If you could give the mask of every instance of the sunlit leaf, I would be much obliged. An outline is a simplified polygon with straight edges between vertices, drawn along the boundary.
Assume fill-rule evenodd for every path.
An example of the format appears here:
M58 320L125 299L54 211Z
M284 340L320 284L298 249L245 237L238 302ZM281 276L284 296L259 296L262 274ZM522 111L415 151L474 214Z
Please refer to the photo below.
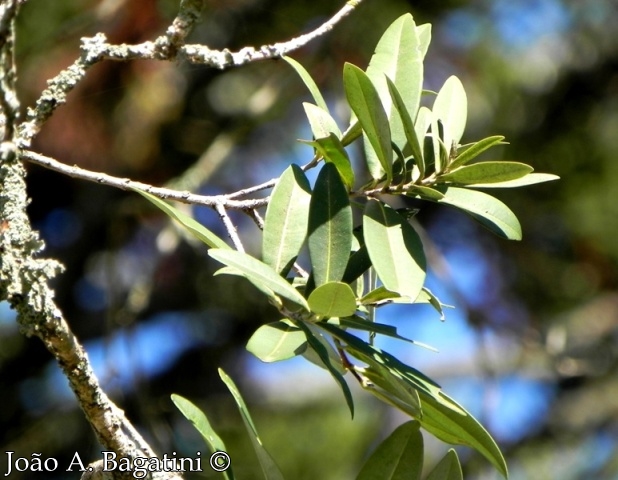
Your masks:
M450 169L454 169L466 164L479 155L493 146L502 144L505 137L501 136L492 136L481 140L471 145L456 156L450 163Z
M349 191L353 186L355 181L354 171L353 171L349 157L340 140L336 137L334 133L330 133L327 137L318 139L311 143L318 151L326 161L335 165L346 187Z
M360 330L391 337L408 342L421 347L426 348L435 352L434 348L427 345L407 338L402 336L397 333L397 328L393 326L367 320L357 315L352 316L343 317L336 320L332 319L328 323L340 325L345 328Z
M445 394L440 392L441 397L458 406L458 410L446 406L434 397L431 398L421 392L420 397L424 416L418 419L424 429L446 443L468 446L475 449L489 460L500 473L506 478L508 477L507 468L503 455L492 437L479 422L456 402Z
M406 195L411 196L437 201L441 200L445 195L437 189L430 187L416 185L412 185L406 189Z
M460 184L495 183L519 179L527 175L534 170L531 166L519 162L497 161L486 161L460 167L438 177L438 182L448 182Z
M325 163L322 168L316 181L310 204L308 236L308 243L313 275L316 286L341 280L345 271L351 249L352 239L352 214L347 191L335 166L330 163Z
M460 462L456 452L454 449L450 449L446 454L424 480L463 480L463 474Z
M425 57L429 47L431 40L431 24L424 24L416 27L417 33L419 40L419 49L423 58Z
M356 310L356 299L354 293L348 284L340 282L330 282L322 285L313 290L308 299L309 306L312 312L320 316L329 318L332 317L343 317L353 315Z
M458 145L464 132L467 119L467 99L465 91L461 82L456 76L451 76L446 81L438 93L433 106L433 114L441 121L444 128L444 142L448 152L453 145Z
M454 206L465 211L487 228L496 234L502 237L513 240L521 240L522 235L520 223L514 213L503 203L497 199L484 193L464 188L452 187L440 187L439 190L446 196L438 202Z
M543 173L530 173L524 177L514 180L495 183L472 184L472 185L467 186L471 188L513 188L531 185L545 182L558 180L560 177L556 175Z
M307 347L306 337L303 331L287 320L281 320L263 325L252 335L248 342L246 347L248 351L264 362L275 362L285 360L304 353Z
M418 297L415 299L414 303L429 303L440 315L440 320L445 321L445 316L443 308L445 307L449 308L453 308L452 306L444 304L428 289L424 286Z
M362 129L376 154L388 180L392 177L392 159L391 134L388 118L376 89L367 75L359 68L347 62L344 67L344 86L349 105L357 117Z
M228 388L237 404L246 428L249 434L263 473L266 480L283 480L283 475L273 459L264 447L245 403L238 389L233 381L220 367L218 371L221 378Z
M281 57L290 65L294 68L305 84L310 92L314 100L315 104L328 113L329 109L317 85L309 73L300 63L288 56Z
M182 396L172 393L171 398L173 402L179 410L194 426L201 435L212 453L217 452L228 452L224 443L214 430L203 411L190 401ZM228 469L222 472L225 478L229 480L233 480L234 478L231 466Z
M232 250L212 249L207 253L214 259L226 265L241 271L252 283L262 285L275 293L306 310L309 310L308 305L304 297L271 267L244 253Z
M417 234L410 224L389 206L378 201L372 200L367 202L363 218L363 229L365 241L372 263L385 287L389 290L414 299L419 295L425 279L426 262L422 244Z
M343 134L342 139L341 137L341 142L344 147L348 145L357 139L362 136L362 128L358 120L354 120L347 130Z
M147 199L170 217L178 222L182 225L193 235L198 239L210 247L224 249L230 249L232 248L212 232L191 217L183 213L166 202L144 191L134 188L132 189Z
M301 248L307 233L309 206L311 198L311 189L303 171L296 165L291 165L280 177L272 193L265 217L262 248L264 262L282 275L287 275L295 260Z
M369 292L360 299L360 303L366 305L371 304L375 304L387 300L391 300L402 296L398 293L390 291L384 286L381 286Z
M314 138L317 139L328 137L330 133L334 133L337 138L341 137L341 132L337 124L328 112L317 106L310 103L302 103L311 127Z
M401 425L396 429L379 445L371 456L366 460L356 480L420 480L423 467L424 453L423 437L420 431L420 424L415 421L410 421Z

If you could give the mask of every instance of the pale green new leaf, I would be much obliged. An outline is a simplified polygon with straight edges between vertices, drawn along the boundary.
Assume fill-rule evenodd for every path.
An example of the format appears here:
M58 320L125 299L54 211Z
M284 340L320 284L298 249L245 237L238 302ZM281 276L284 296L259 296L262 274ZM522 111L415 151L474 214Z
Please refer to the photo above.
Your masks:
M147 199L170 217L178 222L182 225L193 235L198 239L210 247L224 249L230 249L232 248L212 232L191 217L181 212L166 202L146 192L133 187L133 190Z
M307 179L301 168L296 165L290 165L279 179L272 193L265 217L262 248L264 262L282 275L287 275L301 248L307 233L309 206L311 198L311 190Z
M310 103L302 103L311 127L314 138L317 139L328 137L330 133L334 133L337 138L341 138L341 132L336 122L327 111L317 106Z
M266 480L283 480L284 478L278 466L263 445L246 405L237 387L231 378L219 367L218 371L221 378L231 393L235 400L239 409L242 418L250 437L261 467L263 473Z
M303 331L297 327L288 320L281 320L263 325L252 335L247 344L246 349L261 360L268 363L285 360L304 353L307 347L306 337Z
M344 67L344 84L346 96L350 107L357 117L363 131L376 154L388 180L392 179L392 161L391 132L388 118L376 89L367 75L359 68L347 62Z
M456 405L458 409L449 408L435 398L431 398L421 392L420 396L423 413L422 417L418 419L424 429L446 443L468 446L475 449L491 462L494 466L504 477L508 478L507 467L503 456L495 441L483 426L467 411L444 393L439 395L449 403Z
M222 440L213 429L203 411L190 401L182 396L172 393L171 398L173 402L179 410L194 426L201 435L212 453L217 452L227 452L226 446ZM222 472L225 478L229 480L235 479L231 467Z
M451 76L446 81L438 93L434 103L433 110L434 115L441 121L444 128L444 136L443 140L449 153L451 148L458 145L464 132L467 120L467 99L465 91L461 82L456 76Z
M460 462L456 452L454 449L450 449L446 454L424 480L463 480L463 474Z
M466 212L494 233L502 237L512 240L521 240L522 236L520 223L515 215L505 204L494 197L481 192L465 188L451 187L439 189L446 196L438 202L454 206Z
M514 188L558 180L560 177L556 175L543 173L531 173L523 177L515 180L493 183L486 183L469 185L470 188Z
M431 24L418 25L416 29L419 40L419 47L421 54L423 58L425 57L429 47L431 40Z
M377 448L365 463L356 480L420 480L422 471L424 456L423 438L420 429L420 424L416 421L410 421L401 425L390 434Z
M437 183L448 182L466 185L472 184L505 182L522 178L532 172L533 168L529 165L517 162L501 161L487 161L460 167L438 177Z
M408 222L389 206L379 201L371 200L367 202L363 218L363 228L365 243L374 268L383 284L390 291L415 299L421 290L426 276L426 262L422 244L418 235Z
M286 299L305 310L309 310L308 304L303 296L271 267L260 261L242 252L232 250L212 249L208 253L214 259L226 265L237 269L253 283L263 286L271 290L276 294Z
M348 154L340 140L336 137L334 133L330 133L326 138L321 138L311 143L325 160L326 162L333 163L336 167L346 187L350 190L353 186L355 181L355 177Z
M356 310L356 299L354 293L348 284L340 282L330 282L322 285L313 290L308 299L309 306L312 312L319 316L328 318L335 317L345 317L353 315Z
M481 140L471 145L456 156L450 163L450 169L455 169L468 163L479 155L493 146L502 144L505 137L501 136L492 136Z
M281 57L290 65L294 68L297 73L301 78L307 87L311 94L316 104L325 111L328 112L329 110L327 105L317 85L309 73L300 63L288 56Z
M341 280L345 271L352 245L352 214L347 191L335 166L331 163L326 163L322 167L315 184L311 199L309 215L308 243L313 275L317 287L329 282L336 282Z

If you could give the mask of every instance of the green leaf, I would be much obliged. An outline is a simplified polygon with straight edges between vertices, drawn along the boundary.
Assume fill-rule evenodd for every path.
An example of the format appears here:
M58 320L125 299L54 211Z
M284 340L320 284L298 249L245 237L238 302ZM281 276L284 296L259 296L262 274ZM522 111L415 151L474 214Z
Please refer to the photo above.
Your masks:
M292 66L301 78L307 87L311 94L316 104L322 109L327 112L329 111L328 107L317 85L309 73L300 63L288 56L281 57L291 66Z
M531 185L545 182L558 180L560 177L552 174L540 173L530 173L524 177L514 180L495 183L472 184L472 185L467 186L473 188L513 188Z
M305 332L307 341L312 349L317 353L320 359L334 379L335 379L340 386L353 419L354 413L354 406L352 394L347 383L338 369L332 363L328 351L322 343L322 341L317 338L309 326L301 321L295 321L295 324Z
M316 326L310 323L303 323L311 332L313 336L312 340L316 341L322 344L327 353L329 360L329 367L324 363L314 348L308 342L308 347L302 355L307 360L319 367L325 369L330 372L331 367L343 376L347 371L343 364L339 354L332 345L318 329Z
M341 137L341 132L337 124L328 112L317 106L310 103L303 103L304 109L309 121L314 138L317 139L328 137L330 133L334 133L337 138Z
M445 320L445 315L442 307L453 308L452 306L442 303L430 290L425 287L424 286L418 297L415 299L414 303L429 303L440 315L440 320L443 321Z
M376 89L367 75L359 68L347 62L344 67L344 84L346 96L350 107L357 117L362 129L376 154L382 168L386 174L388 182L392 177L392 160L391 133L388 118Z
M401 297L400 293L390 291L385 286L381 286L369 292L360 299L360 303L364 305L375 304L382 302L386 300L390 300Z
M303 331L287 320L281 320L263 325L252 335L248 342L246 347L248 351L264 362L270 363L285 360L304 353L307 347L306 337Z
M258 458L262 471L266 480L283 480L284 477L273 459L264 447L245 403L238 389L232 379L219 367L218 371L221 378L231 393L236 402Z
M330 320L329 323L333 324L337 324L345 328L360 330L383 335L402 340L421 347L426 348L435 352L436 350L432 347L415 341L402 336L397 333L397 328L393 326L367 320L357 315L344 317L335 320Z
M343 283L352 283L371 267L371 263L366 246L362 245L359 249L350 256L347 266L342 279Z
M330 318L333 317L343 317L353 315L356 310L356 299L354 293L348 284L340 282L330 282L317 287L310 295L308 299L309 306L312 312L319 316Z
M422 150L418 139L416 135L414 124L411 116L411 112L408 111L400 92L390 78L386 77L386 82L396 110L400 117L403 131L409 145L416 164L419 170L421 178L424 177L425 167Z
M446 454L424 480L463 480L463 475L461 465L456 452L454 449L450 449Z
M226 446L222 440L213 429L203 411L190 401L182 396L176 394L172 394L171 399L178 409L194 426L201 435L212 453L217 452L227 452ZM231 467L222 472L225 478L231 480L234 478Z
M272 193L265 217L262 249L264 262L282 275L286 276L294 263L301 248L307 233L309 206L311 198L311 191L308 180L301 168L296 165L290 165L279 179Z
M386 368L377 368L374 366L366 367L354 367L354 369L363 379L362 388L367 391L385 403L394 407L412 418L417 418L422 416L422 412L418 392L408 382L401 378L391 374Z
M419 40L419 49L423 58L425 57L429 47L431 40L431 24L418 25L416 29Z
M334 133L330 133L326 138L321 138L311 143L318 151L326 161L335 165L344 183L348 190L352 188L355 182L355 178L351 163L347 153L340 140L336 137Z
M338 281L342 279L350 253L352 241L352 214L347 191L335 166L327 162L322 168L316 181L310 204L308 236L308 244L312 268L316 286Z
M214 272L213 276L224 275L230 275L239 276L244 278L250 281L252 285L266 296L271 304L277 306L281 306L281 299L269 288L268 288L263 284L254 281L252 277L249 276L244 272L240 270L233 267L226 266L219 269Z
M234 268L238 270L248 279L257 286L262 286L267 288L296 305L308 311L309 307L304 297L271 267L244 253L232 250L212 249L207 253L214 259L226 265Z
M344 147L348 145L354 141L362 135L362 128L358 120L354 120L347 130L343 134L341 141Z
M421 290L426 276L426 262L422 244L418 235L408 222L389 206L378 201L369 200L366 205L363 220L363 229L365 242L373 265L385 287L392 292L415 299Z
M420 397L424 416L418 419L424 429L446 443L468 446L475 449L489 460L504 477L508 478L507 467L502 453L492 437L479 422L456 402L445 394L440 392L440 396L457 406L458 410L450 408L441 403L435 398L431 398L421 392Z
M232 248L212 232L191 217L181 212L166 202L146 192L133 187L132 190L140 194L156 206L170 217L178 222L182 225L193 235L198 239L210 247L224 249L230 249Z
M406 191L406 195L413 196L434 201L439 201L444 197L443 193L436 189L431 187L421 186L417 185L413 185L408 187Z
M531 166L519 162L497 161L488 161L460 167L445 174L438 176L437 183L450 182L460 184L495 183L519 179L527 175L534 170Z
M450 169L454 169L466 164L479 155L493 146L503 144L504 136L493 136L480 140L464 150L454 158L450 164Z
M365 463L356 480L417 480L421 478L424 456L424 445L419 423L415 421L410 421L401 425L392 432L390 436L383 441Z
M514 213L503 203L497 199L484 193L464 188L452 187L439 187L438 189L446 196L438 202L454 206L463 210L494 233L501 237L513 240L521 240L522 236L520 223Z
M447 79L445 83L438 93L434 103L433 110L434 115L442 122L444 129L444 143L449 153L453 145L458 146L465 129L467 118L467 99L465 91L461 82L457 77L452 76Z

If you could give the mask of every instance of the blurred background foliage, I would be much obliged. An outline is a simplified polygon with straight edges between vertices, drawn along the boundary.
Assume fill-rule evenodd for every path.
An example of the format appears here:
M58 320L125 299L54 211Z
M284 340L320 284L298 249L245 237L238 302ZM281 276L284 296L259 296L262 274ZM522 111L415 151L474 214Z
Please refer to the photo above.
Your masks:
M437 90L449 74L460 76L469 96L470 118L464 142L502 133L510 144L493 153L563 177L559 182L498 193L522 220L523 242L503 242L448 208L424 205L417 218L425 233L432 271L430 286L457 309L448 311L444 325L426 310L386 308L381 321L405 324L405 334L439 348L439 355L388 344L388 348L438 381L487 425L504 449L514 479L618 479L618 189L618 39L618 3L613 0L417 0L367 0L330 34L292 55L312 72L343 125L349 120L342 99L341 71L346 60L364 68L381 33L399 15L411 11L417 23L433 23L433 39L426 62L426 88ZM54 282L59 303L87 350L106 389L159 451L193 456L204 445L168 399L171 393L181 394L204 408L226 441L239 479L260 478L258 466L231 398L215 372L219 365L238 381L265 443L289 479L353 479L372 447L403 420L392 411L357 391L358 415L352 423L336 388L326 373L299 362L262 366L245 352L244 343L259 324L277 319L276 313L249 284L235 278L211 277L215 268L204 251L137 196L30 167L31 217L47 243L47 255L60 259L68 269ZM300 102L310 100L301 82L284 62L268 61L224 72L184 63L137 62L97 64L43 129L32 148L72 165L201 193L225 193L276 177L292 162L304 164L312 152L295 140L310 136ZM67 464L77 450L87 462L96 459L100 449L56 366L38 341L21 337L9 307L0 303L0 451L15 451L18 457L40 452ZM70 64L79 53L79 38L103 31L112 42L142 42L162 33L176 13L177 0L29 0L20 13L18 36L19 85L23 108L33 104L48 79ZM233 49L285 40L317 26L342 6L333 1L209 0L201 23L188 41ZM467 478L497 478L484 462L463 448ZM234 214L250 252L260 251L260 234L249 218ZM194 216L224 236L215 212L195 207ZM428 438L428 467L447 449ZM208 471L190 478L216 477ZM45 478L70 478L63 472Z

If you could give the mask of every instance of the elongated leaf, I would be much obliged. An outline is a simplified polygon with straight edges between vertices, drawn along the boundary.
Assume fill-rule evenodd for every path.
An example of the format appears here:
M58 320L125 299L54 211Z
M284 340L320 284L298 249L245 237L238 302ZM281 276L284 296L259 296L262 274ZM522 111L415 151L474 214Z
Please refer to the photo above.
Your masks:
M439 394L445 399L459 407L459 411L447 407L434 398L430 398L421 392L420 395L423 412L423 416L419 420L423 428L446 443L469 446L475 449L489 460L504 477L508 478L507 467L502 453L492 437L479 422L462 407L444 393Z
M133 187L133 190L147 199L170 217L178 222L182 225L193 235L198 239L210 247L224 249L230 249L232 248L212 232L195 220L181 212L166 202L148 193Z
M366 246L362 245L360 249L353 253L350 257L344 273L342 281L345 283L351 283L357 279L371 267L371 263Z
M329 360L329 367L324 363L314 348L308 344L308 347L303 354L303 357L315 365L326 370L330 373L329 369L332 368L343 375L348 371L343 365L340 355L317 327L310 323L303 323L310 330L313 335L313 340L314 340L322 344L327 353Z
M343 182L349 191L353 187L355 180L354 174L349 157L340 140L336 137L334 133L330 133L326 138L321 138L311 143L318 151L322 155L326 162L333 163L337 169L341 177Z
M456 452L454 449L450 449L446 454L424 480L463 480L463 474L460 462Z
M400 116L393 110L391 95L386 80L386 76L390 79L400 94L402 109L407 112L410 118L415 119L418 111L421 96L423 77L423 54L417 28L412 16L408 13L403 15L394 21L383 34L378 43L367 69L367 75L375 86L390 122L393 141L403 152L407 137L402 126Z
M264 262L283 276L287 275L295 260L303 244L307 231L309 208L311 197L311 191L308 180L300 167L292 164L282 175L273 190L265 216L262 251Z
M560 177L552 174L540 173L531 173L517 180L506 181L495 183L474 184L468 186L471 188L514 188L536 184L545 182L558 180Z
M246 346L247 350L261 360L268 363L285 360L304 353L307 347L306 337L303 331L287 320L283 320L260 326L251 337Z
M214 259L226 265L241 271L249 280L258 285L262 285L275 293L306 310L309 310L308 305L304 297L271 267L244 253L232 250L212 249L208 253Z
M352 239L352 214L347 191L335 166L330 163L325 163L316 180L310 204L308 238L308 243L313 275L316 286L342 279L351 249Z
M460 184L495 183L519 179L527 175L534 170L531 166L518 162L496 161L488 161L460 167L438 177L438 183L445 182L450 182Z
M231 266L226 266L221 268L214 272L213 276L224 275L230 275L239 276L244 278L250 281L254 287L258 289L263 294L267 297L270 303L278 307L281 306L281 299L270 288L266 287L263 283L255 282L253 278L249 276L244 272Z
M337 138L341 137L341 132L337 124L327 111L317 106L310 103L303 103L304 109L309 121L314 138L317 139L328 137L330 133L334 133Z
M404 134L410 148L421 177L424 177L425 167L422 150L418 139L417 139L414 125L410 111L408 111L400 92L390 78L386 77L386 80L390 95L391 95L395 109L398 113L401 121Z
M479 155L493 146L502 144L505 137L501 136L492 136L481 140L473 144L454 158L450 164L450 170L457 168L466 164Z
M444 142L449 153L453 145L458 145L464 132L467 119L467 98L461 81L456 76L452 76L447 79L445 83L438 93L433 108L433 113L442 123L444 127Z
M340 282L329 282L318 287L311 293L308 299L309 306L312 312L320 316L329 318L334 317L344 317L353 315L356 310L356 299L354 293L348 284Z
M363 131L376 154L382 168L386 174L388 180L392 179L392 159L391 134L388 117L385 111L377 91L368 76L359 68L347 62L344 67L344 86L349 105L357 117Z
M406 195L411 196L437 201L441 200L444 196L442 192L434 188L416 185L413 185L406 190Z
M329 110L327 105L317 85L309 73L300 63L288 56L281 57L291 66L292 66L301 78L307 87L311 94L316 104L325 111L328 112Z
M401 425L390 434L377 448L364 465L356 480L417 480L421 478L424 456L424 445L419 423L415 421L410 421Z
M390 207L378 201L368 201L365 210L363 220L363 229L365 242L373 265L385 287L389 290L414 299L419 295L425 279L426 262L421 241L417 234L407 221Z
M341 140L343 147L348 145L357 139L362 136L362 128L360 124L356 118L349 127L343 134Z
M419 40L419 47L421 54L423 58L425 57L429 47L431 40L431 24L425 24L417 26L417 33Z
M362 387L376 397L387 404L390 405L413 418L419 418L422 414L420 399L417 390L413 387L404 379L394 375L384 367L369 366L367 367L354 367L355 371L364 379Z
M370 304L374 304L382 302L386 300L390 300L401 297L399 293L389 291L385 286L381 286L369 292L360 299L360 303L366 305Z
M343 327L353 329L370 332L387 336L408 342L410 343L430 350L436 352L437 350L427 345L407 338L402 336L397 333L397 328L393 326L367 320L357 315L339 318L337 321L333 320L328 322L332 324L337 324Z
M420 147L423 153L422 153L424 160L425 170L429 161L427 158L427 152L425 148L425 140L428 131L431 124L432 116L433 116L431 110L424 106L419 108L419 109L415 123L415 130L416 138L418 139Z
M190 401L182 396L172 393L171 398L173 402L179 410L194 426L201 435L212 453L217 452L227 452L226 446L222 440L213 429L203 411ZM222 472L225 478L229 480L234 480L231 464L228 469Z
M263 473L266 480L283 480L283 475L273 459L264 447L245 403L237 387L233 381L220 367L218 371L221 378L228 388L237 404L242 418L250 437L261 467Z
M444 304L428 289L424 286L419 295L415 300L414 303L429 303L440 315L440 320L443 321L445 320L444 307L449 308L455 308L450 305Z
M499 236L513 240L521 240L522 235L520 223L514 213L503 203L497 199L484 193L468 189L453 187L444 188L438 188L445 196L439 203L449 204L465 211L487 228Z
M294 323L305 332L307 341L311 347L318 355L323 363L330 373L340 386L353 419L354 414L354 406L352 394L347 383L338 369L333 365L327 350L324 346L321 341L317 339L310 327L301 321L297 321Z

